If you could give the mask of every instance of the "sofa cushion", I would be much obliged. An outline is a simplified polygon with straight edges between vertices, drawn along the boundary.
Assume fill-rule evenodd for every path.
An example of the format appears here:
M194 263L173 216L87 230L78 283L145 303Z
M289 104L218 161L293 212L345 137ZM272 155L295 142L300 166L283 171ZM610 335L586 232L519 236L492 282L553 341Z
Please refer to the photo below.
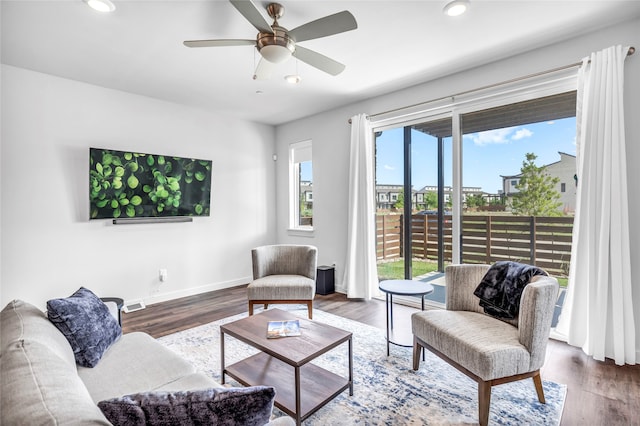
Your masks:
M1 400L2 424L13 425L60 425L64 424L89 425L109 425L109 423L95 404L76 372L75 366L57 356L46 344L31 339L17 340L2 351L1 376Z
M18 424L40 425L59 424L107 425L108 422L91 398L77 374L75 360L70 345L64 337L46 317L43 311L28 303L15 299L5 307L0 314L0 390L1 400L0 411L2 415L0 423L9 425Z
M13 344L20 340L26 339L39 342L44 345L63 360L68 362L69 366L75 368L76 363L72 349L68 341L48 319L45 313L33 305L20 300L14 300L7 305L2 311L0 315L0 322L1 326L0 337L0 351L3 353L8 346Z
M136 394L99 402L98 406L114 426L143 426L149 424L158 425L179 424L183 425L202 424L262 426L268 423L272 412L275 395L275 388L266 386L258 386L245 388L216 388L194 391L164 392L150 392Z
M155 388L154 391L165 391L169 392L187 390L201 390L211 388L221 388L223 386L204 373L196 372L184 376L176 380Z
M122 335L122 331L116 319L112 316L107 307L94 293L83 287L67 298L53 299L47 302L47 314L50 321L59 329L69 342L73 350L76 361L79 365L86 367L93 367L97 365L105 351Z
M135 332L123 335L120 340L107 350L99 364L92 368L78 367L78 374L85 384L95 402L125 395L156 390L162 387L196 371L192 364L145 333Z

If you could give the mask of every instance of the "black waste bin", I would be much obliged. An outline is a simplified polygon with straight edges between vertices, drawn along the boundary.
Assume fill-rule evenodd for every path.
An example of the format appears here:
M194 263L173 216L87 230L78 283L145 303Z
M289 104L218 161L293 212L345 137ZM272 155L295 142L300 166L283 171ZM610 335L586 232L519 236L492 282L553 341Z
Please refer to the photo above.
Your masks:
M335 270L333 266L320 266L317 268L316 287L316 294L325 295L329 294L334 293L335 289L334 278L334 274Z

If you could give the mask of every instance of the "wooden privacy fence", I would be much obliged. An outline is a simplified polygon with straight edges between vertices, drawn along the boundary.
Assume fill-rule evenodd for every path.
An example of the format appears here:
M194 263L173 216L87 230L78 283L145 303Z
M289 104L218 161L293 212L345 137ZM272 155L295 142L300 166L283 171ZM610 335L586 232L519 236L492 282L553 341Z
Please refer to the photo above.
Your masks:
M551 217L484 215L462 215L462 263L492 263L502 260L512 260L536 265L556 275L567 276L571 251L573 217ZM377 215L377 260L389 260L403 258L403 216L398 214ZM438 224L437 215L413 215L411 223L412 235L412 258L438 261ZM444 262L452 262L452 241L451 216L447 215L444 219L443 229L444 249Z

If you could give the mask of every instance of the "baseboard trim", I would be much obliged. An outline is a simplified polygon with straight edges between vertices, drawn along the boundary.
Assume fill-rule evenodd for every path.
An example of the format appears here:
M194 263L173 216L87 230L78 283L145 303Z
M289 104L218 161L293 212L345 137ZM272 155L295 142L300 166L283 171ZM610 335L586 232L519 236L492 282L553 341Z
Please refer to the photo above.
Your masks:
M217 290L220 290L246 284L252 281L250 277L244 277L242 278L236 279L223 282L213 283L191 288L156 294L141 299L139 298L125 301L125 305L142 300L147 307L152 304L164 302L176 299L195 295Z

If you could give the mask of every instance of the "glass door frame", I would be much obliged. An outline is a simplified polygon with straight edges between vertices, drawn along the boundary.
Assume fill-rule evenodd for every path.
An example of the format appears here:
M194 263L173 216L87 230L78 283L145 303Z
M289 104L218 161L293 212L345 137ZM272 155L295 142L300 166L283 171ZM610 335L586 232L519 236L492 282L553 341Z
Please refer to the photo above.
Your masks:
M403 187L404 197L403 216L405 224L403 231L403 244L402 248L404 255L404 273L405 279L412 279L412 240L411 223L413 202L412 195L411 162L412 164L411 151L412 138L411 134L412 126L416 124L447 119L452 119L452 127L454 124L452 112L440 112L436 114L430 114L408 121L395 122L378 127L372 126L372 133L399 128L403 128ZM438 270L444 270L444 232L443 228L444 212L444 138L438 138L437 156L438 172L438 191ZM454 165L455 163L455 147L452 153ZM456 203L453 203L454 209Z

